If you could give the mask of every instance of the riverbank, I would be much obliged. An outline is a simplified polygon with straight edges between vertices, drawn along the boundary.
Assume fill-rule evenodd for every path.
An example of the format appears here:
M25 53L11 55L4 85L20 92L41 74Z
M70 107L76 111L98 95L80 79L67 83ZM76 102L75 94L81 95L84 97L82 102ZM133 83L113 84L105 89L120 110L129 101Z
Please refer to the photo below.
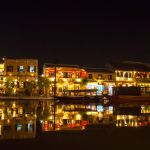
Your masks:
M53 98L54 97L49 97L35 96L0 96L0 100L52 100Z

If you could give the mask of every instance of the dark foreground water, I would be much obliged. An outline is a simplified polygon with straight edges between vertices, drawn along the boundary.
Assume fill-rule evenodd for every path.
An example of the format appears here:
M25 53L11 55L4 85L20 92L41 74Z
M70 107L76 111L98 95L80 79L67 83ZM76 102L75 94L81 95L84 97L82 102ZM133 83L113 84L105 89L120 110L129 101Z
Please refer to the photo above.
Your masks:
M37 127L36 120L37 109L40 103L36 101L11 101L7 102L1 101L0 104L0 144L0 150L32 150L36 149L45 150L87 150L87 149L94 150L100 150L107 149L112 150L116 149L123 150L131 150L129 149L136 150L138 149L143 150L150 150L150 127L136 128L122 128L108 127L94 128L81 131L67 131L45 132L39 132Z
M110 149L121 149L119 150L126 149L126 150L133 149L131 150L142 149L140 150L146 149L148 150L150 146L150 128L140 128L134 129L126 128L124 129L104 129L102 130L100 129L84 131L66 131L54 132L50 132L39 134L38 134L36 138L32 139L28 139L8 140L1 140L0 143L0 149L20 149L18 150L27 149L25 150L32 149L37 149L46 150L44 149L51 150L64 150L62 149L69 150L81 150L85 149L85 150L89 149L93 150Z

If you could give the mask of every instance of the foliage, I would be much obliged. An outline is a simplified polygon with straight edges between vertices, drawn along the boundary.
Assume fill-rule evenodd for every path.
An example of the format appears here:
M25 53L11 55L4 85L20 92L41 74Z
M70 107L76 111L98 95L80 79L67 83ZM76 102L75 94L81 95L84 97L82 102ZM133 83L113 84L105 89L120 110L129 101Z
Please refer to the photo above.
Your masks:
M35 82L34 81L28 82L26 80L25 85L25 93L27 96L31 96L33 94L33 90L35 86Z
M83 78L82 80L82 84L86 85L88 83L88 79L87 78Z
M46 92L47 93L45 93L47 97L48 90L50 85L50 82L48 78L46 77L39 77L38 80L38 86L39 90L42 90Z
M5 85L6 89L5 90L5 94L8 96L12 95L14 86L14 82L9 79L7 81L6 79Z

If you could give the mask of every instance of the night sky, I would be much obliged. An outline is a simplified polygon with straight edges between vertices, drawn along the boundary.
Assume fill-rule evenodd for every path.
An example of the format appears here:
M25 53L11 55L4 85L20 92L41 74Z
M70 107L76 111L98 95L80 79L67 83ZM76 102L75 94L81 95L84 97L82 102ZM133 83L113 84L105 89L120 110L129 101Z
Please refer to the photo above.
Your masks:
M58 59L59 63L76 64L88 66L102 67L107 61L116 61L129 60L146 62L150 63L150 13L149 4L135 2L137 3L124 3L121 1L120 3L112 1L110 4L108 1L98 2L92 1L76 2L78 1L70 2L65 2L61 1L51 2L48 3L41 1L42 3L35 1L23 1L18 2L12 1L10 2L4 1L0 6L0 57L21 57L38 58L41 64L44 62L53 62L54 59Z

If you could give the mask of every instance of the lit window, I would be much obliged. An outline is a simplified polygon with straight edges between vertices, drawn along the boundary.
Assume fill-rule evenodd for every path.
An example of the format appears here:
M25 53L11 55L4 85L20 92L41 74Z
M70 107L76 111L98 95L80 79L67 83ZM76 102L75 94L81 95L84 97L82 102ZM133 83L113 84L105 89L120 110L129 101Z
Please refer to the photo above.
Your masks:
M93 74L89 74L88 77L89 79L93 79Z
M18 66L18 72L24 72L24 66Z
M102 74L98 74L98 79L102 79L103 77L103 75Z
M27 126L27 131L31 133L33 132L33 127L34 129L33 123L28 123Z
M18 132L22 130L22 124L18 123L16 126L17 133Z
M32 73L36 72L36 66L29 66L28 69L28 71Z
M76 78L80 78L81 77L81 73L79 72L76 73Z
M104 107L101 105L97 105L97 111L99 112L103 112L104 111Z
M18 109L18 114L22 115L23 113L23 109L24 108L20 107Z

